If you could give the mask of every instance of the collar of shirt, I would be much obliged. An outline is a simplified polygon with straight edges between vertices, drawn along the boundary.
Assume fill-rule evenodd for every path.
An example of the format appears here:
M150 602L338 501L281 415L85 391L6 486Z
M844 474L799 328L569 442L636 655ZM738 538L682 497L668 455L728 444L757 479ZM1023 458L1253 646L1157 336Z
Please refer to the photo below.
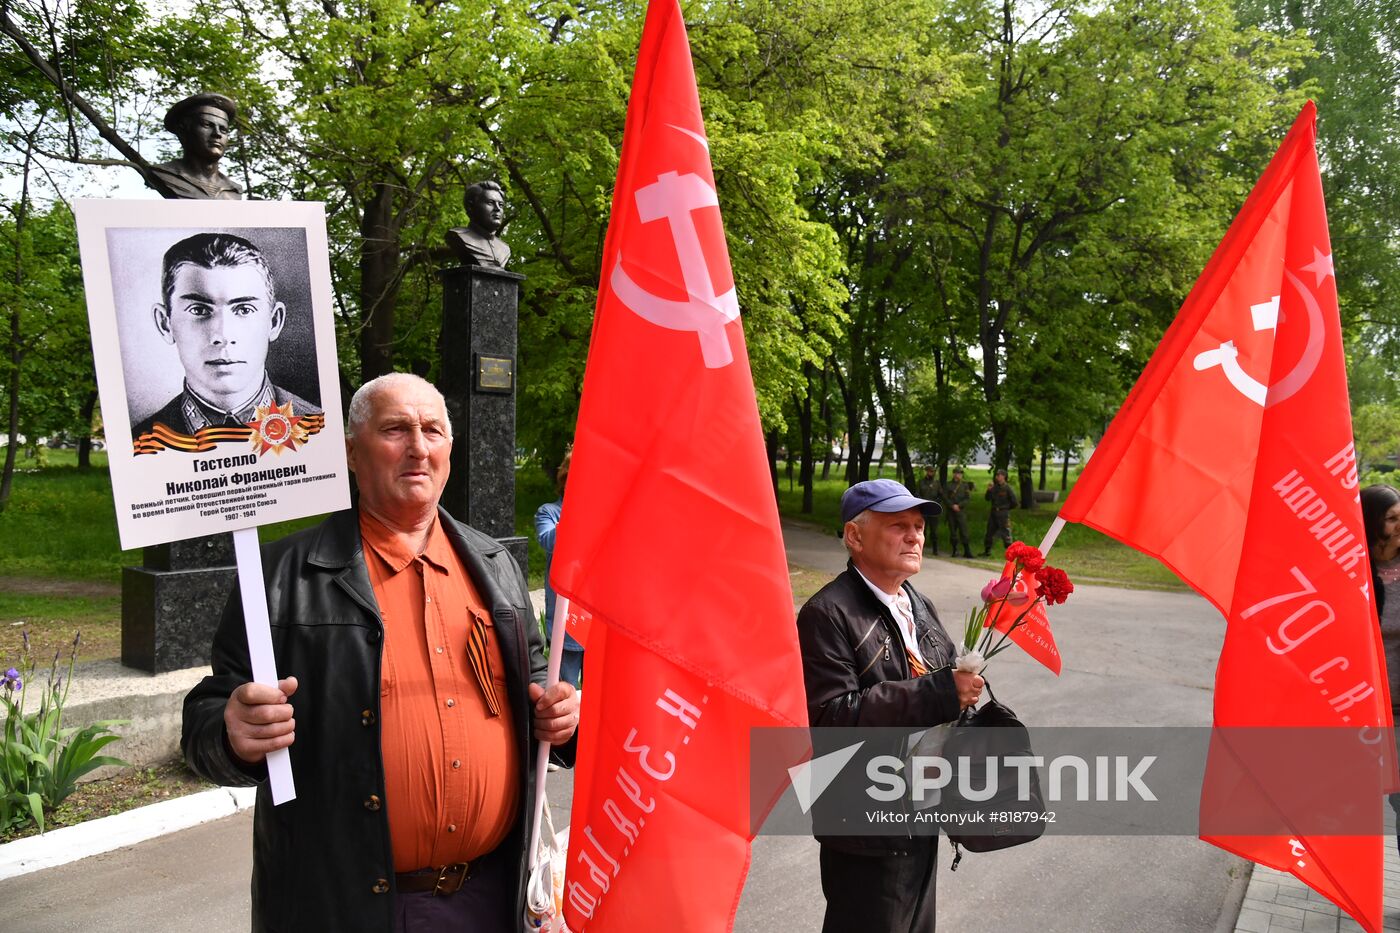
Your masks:
M425 563L441 573L448 573L452 558L450 543L442 529L440 519L435 514L423 553L416 553L401 536L366 511L360 510L360 527L363 540L380 558L395 575L407 567L420 556Z
M275 401L270 381L265 371L260 388L244 405L232 410L225 410L198 395L186 381L182 403L182 411L192 432L209 426L244 425L252 421L258 407L267 406Z
M908 625L905 621L904 613L899 606L897 596L885 592L874 584L852 563L857 573L877 599L888 608L904 641L906 648L921 661L925 660L917 642L917 633L912 630L913 624L912 600L909 606L909 614ZM901 585L900 592L905 592ZM907 593L904 598L908 599Z

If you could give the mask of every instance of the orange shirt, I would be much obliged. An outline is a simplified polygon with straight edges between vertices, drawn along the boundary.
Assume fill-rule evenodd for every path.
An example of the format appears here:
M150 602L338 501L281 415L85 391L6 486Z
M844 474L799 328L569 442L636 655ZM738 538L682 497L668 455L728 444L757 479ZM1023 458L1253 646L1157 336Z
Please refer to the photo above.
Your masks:
M366 562L385 630L381 672L381 735L387 809L395 871L404 872L479 858L501 843L513 825L519 803L521 763L517 759L503 663L492 620L439 521L435 519L423 554L417 555L380 522L361 511L360 524ZM484 635L477 650L492 691L486 690L472 663L469 642L473 630Z

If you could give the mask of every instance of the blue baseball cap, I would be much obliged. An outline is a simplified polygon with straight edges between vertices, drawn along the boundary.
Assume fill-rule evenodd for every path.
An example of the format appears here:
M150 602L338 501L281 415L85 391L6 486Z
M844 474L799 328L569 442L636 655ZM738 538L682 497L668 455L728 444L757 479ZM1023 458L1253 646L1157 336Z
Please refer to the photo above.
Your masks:
M897 512L919 507L927 518L942 514L941 506L935 502L914 496L904 485L892 479L877 479L860 482L847 489L841 498L841 515L843 524L852 520L862 512L868 510L883 512Z

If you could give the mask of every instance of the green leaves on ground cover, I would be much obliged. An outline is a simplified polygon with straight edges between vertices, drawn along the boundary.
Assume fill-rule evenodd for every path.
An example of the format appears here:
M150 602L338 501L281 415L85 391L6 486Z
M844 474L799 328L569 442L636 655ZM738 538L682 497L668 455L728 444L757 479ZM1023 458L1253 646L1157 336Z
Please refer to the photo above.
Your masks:
M58 806L73 791L80 777L106 765L127 766L121 759L101 754L104 748L121 737L112 730L126 721L104 720L81 727L64 727L62 720L80 641L75 635L65 669L60 668L61 651L55 653L42 686L36 676L38 667L27 638L18 664L0 675L0 704L6 717L0 727L0 832L32 820L43 830L45 810ZM28 699L37 693L37 708L28 710Z

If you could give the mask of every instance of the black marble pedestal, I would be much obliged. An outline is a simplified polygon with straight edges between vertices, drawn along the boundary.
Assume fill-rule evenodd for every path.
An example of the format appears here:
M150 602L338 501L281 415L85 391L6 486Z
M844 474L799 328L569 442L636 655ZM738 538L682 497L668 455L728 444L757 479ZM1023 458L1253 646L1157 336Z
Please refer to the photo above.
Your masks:
M504 543L528 575L526 538L514 536L516 431L515 425L518 294L523 275L492 267L470 266L444 270L443 322L439 343L441 362L438 386L445 396L454 431L450 476L441 502L455 517Z
M237 575L231 534L221 534L144 548L143 566L122 568L122 664L155 674L208 664L214 632Z

